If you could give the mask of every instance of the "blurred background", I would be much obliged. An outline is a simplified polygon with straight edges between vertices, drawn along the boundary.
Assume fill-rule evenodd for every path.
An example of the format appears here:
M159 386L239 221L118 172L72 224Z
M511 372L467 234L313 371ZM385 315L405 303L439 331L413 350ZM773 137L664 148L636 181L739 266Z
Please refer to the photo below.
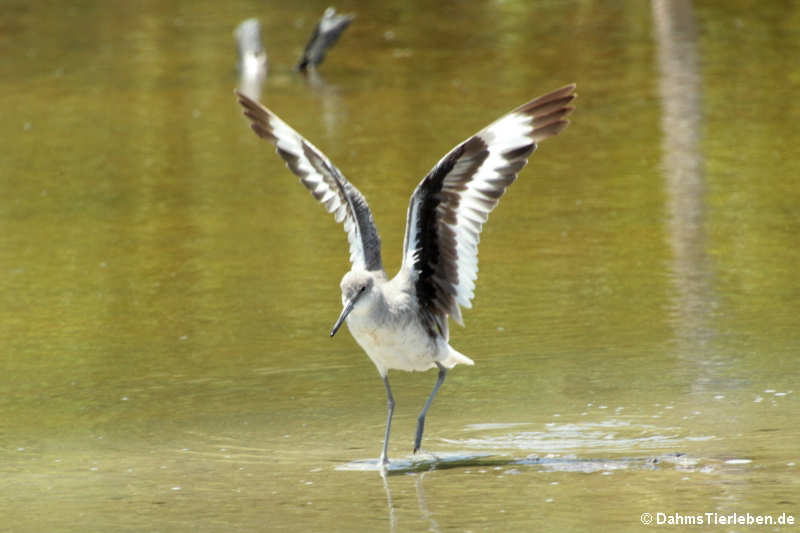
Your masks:
M642 512L793 514L798 521L798 429L800 210L800 108L793 103L800 88L800 6L797 2L697 1L346 1L335 7L356 17L312 76L293 70L327 2L252 1L4 2L0 15L0 517L0 531L229 531L234 530L357 531L640 530ZM464 312L466 328L451 326L451 344L477 363L452 370L429 414L422 458L410 458L415 418L435 380L435 373L390 374L397 402L389 457L417 466L383 480L375 471L358 471L379 455L385 417L384 388L372 364L347 333L327 338L341 307L338 282L349 267L345 235L243 119L232 91L240 82L234 28L251 16L259 20L268 63L260 99L329 156L370 201L383 241L384 264L391 276L399 266L408 197L420 179L454 145L529 98L577 81L579 96L569 129L541 145L484 228L474 309Z

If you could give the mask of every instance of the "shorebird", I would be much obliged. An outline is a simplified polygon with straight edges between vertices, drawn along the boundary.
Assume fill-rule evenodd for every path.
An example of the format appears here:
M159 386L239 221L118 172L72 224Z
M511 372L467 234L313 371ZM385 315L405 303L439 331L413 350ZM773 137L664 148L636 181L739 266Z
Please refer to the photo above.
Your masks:
M315 27L300 59L296 67L297 71L304 72L309 68L315 69L317 65L321 64L328 50L336 43L340 36L353 20L354 16L349 14L337 14L334 7L328 7L324 12L322 17Z
M388 370L422 371L437 367L438 375L434 387L418 417L413 452L420 449L426 415L449 369L458 364L474 365L474 361L449 345L448 317L463 325L460 307L470 308L477 276L477 247L482 226L539 142L560 132L570 123L565 118L573 109L569 104L575 97L575 84L571 84L523 104L459 144L443 157L421 181L411 196L408 208L401 268L393 278L388 278L382 264L379 235L370 209L364 197L344 176L325 155L271 111L237 91L239 101L256 134L272 142L289 168L345 229L349 243L351 269L341 280L342 310L330 333L331 338L345 321L354 338L375 365L385 385L388 410L380 462L384 468L389 464L387 450L395 403L388 377Z

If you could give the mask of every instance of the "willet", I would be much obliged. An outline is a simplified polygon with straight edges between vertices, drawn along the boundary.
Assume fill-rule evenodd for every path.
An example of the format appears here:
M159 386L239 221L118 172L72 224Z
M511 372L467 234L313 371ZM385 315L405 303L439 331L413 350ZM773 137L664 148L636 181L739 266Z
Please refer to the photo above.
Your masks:
M568 105L575 97L575 85L571 84L523 104L456 146L438 162L413 192L408 208L401 269L394 278L388 279L382 264L379 235L366 200L324 154L268 109L241 93L236 93L255 133L273 143L289 168L345 229L349 243L352 268L341 280L343 308L331 331L332 337L345 321L353 337L376 366L386 389L388 412L380 461L383 466L388 464L387 450L395 402L388 379L388 370L422 371L437 367L438 376L433 389L418 417L413 452L420 449L426 415L449 369L459 363L473 365L473 360L449 346L448 317L463 325L460 307L470 308L477 276L477 248L483 224L539 142L557 134L569 124L565 117L574 109Z
M323 61L327 52L337 41L346 28L350 25L354 17L353 15L345 14L337 14L334 7L328 7L324 12L322 17L315 27L300 59L296 67L298 71L304 72L309 68L314 69Z

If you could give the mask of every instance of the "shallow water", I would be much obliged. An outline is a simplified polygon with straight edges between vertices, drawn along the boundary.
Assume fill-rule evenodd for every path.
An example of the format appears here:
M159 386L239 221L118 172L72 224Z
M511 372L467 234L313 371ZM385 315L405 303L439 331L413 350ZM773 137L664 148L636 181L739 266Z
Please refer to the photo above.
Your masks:
M641 513L664 516L745 513L800 519L797 442L800 302L798 231L800 108L791 104L798 88L800 10L792 3L772 2L753 10L747 2L516 2L339 4L338 9L359 15L310 84L290 70L325 3L195 2L123 4L87 1L71 5L9 2L0 18L2 100L0 202L0 490L0 531L213 531L286 529L300 531L515 531L642 530ZM340 309L338 281L348 267L344 234L241 118L231 90L237 83L232 29L245 17L259 16L271 64L262 99L328 155L369 199L381 233L387 271L399 266L407 196L426 171L457 142L533 96L575 80L580 96L570 129L542 145L483 229L475 306L451 332L453 346L477 362L451 371L430 412L421 455L410 455L415 421L436 374L390 374L397 402L387 478L376 471L385 414L384 388L369 361L344 330L331 341L327 334ZM742 531L754 528L715 520L708 530Z

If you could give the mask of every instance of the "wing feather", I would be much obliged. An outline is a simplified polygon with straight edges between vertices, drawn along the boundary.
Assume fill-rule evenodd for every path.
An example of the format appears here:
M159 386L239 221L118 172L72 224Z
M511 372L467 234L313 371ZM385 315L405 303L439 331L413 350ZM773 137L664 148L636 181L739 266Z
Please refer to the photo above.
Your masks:
M244 114L251 122L251 127L257 135L273 143L276 147L276 151L285 161L289 169L299 178L301 182L335 219L339 223L343 222L350 246L350 260L353 265L370 271L383 269L380 250L380 239L369 207L364 197L343 175L330 161L325 155L272 112L257 102L237 91L238 99L244 110Z
M407 276L413 285L431 335L447 333L447 316L462 324L461 307L470 308L478 269L477 253L481 229L507 188L515 179L540 141L557 134L569 124L565 118L573 109L569 104L575 97L575 85L571 84L523 104L458 145L440 160L416 188L409 203L401 273Z

